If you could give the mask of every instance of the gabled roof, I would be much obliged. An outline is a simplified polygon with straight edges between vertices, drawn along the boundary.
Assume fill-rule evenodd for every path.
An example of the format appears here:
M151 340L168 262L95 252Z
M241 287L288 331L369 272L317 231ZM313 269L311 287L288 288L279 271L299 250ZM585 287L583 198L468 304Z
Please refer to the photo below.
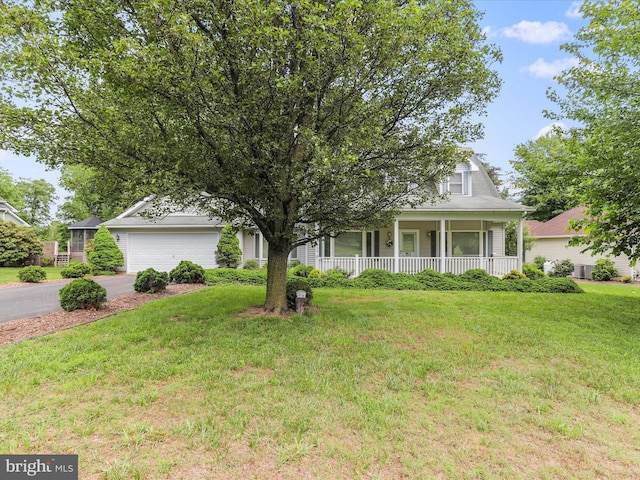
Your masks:
M29 227L30 225L20 217L17 214L17 209L15 208L5 200L0 199L0 220L9 221L25 227Z
M447 201L433 204L426 204L416 208L409 209L409 207L403 211L425 211L444 212L448 211L463 212L523 212L534 211L535 209L518 203L503 199L487 173L482 163L474 153L468 157L468 162L470 166L471 183L471 195L467 196L457 195L450 195Z
M575 207L543 223L536 221L527 221L526 223L529 227L531 236L536 237L570 237L583 234L582 230L577 231L570 229L569 222L572 220L582 219L584 217L585 207Z
M103 220L95 216L92 216L68 227L68 229L89 229L87 230L93 229L97 230L103 222Z

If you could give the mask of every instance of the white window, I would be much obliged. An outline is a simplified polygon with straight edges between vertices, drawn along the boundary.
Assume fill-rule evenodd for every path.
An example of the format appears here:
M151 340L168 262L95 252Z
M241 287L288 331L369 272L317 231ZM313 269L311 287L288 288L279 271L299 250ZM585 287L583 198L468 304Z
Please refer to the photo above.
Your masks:
M261 233L257 233L254 237L254 257L257 259L268 259L268 243ZM262 250L261 248L262 245Z
M337 257L346 257L363 256L363 236L362 232L346 232L337 236L334 241L334 255Z
M452 248L451 255L455 257L472 256L480 256L480 232L452 232L451 234Z
M470 195L470 176L468 171L460 171L453 174L449 179L443 186L443 193L449 193L452 195L462 195L466 196Z

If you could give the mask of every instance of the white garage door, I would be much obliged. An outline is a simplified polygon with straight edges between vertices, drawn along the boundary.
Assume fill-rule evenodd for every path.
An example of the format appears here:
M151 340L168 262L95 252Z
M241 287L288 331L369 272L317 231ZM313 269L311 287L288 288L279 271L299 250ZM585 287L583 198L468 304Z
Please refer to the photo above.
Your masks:
M205 268L216 268L215 252L219 237L219 233L157 233L149 234L137 233L129 235L129 243L127 264L127 272L134 273L149 268L153 268L158 271L169 271L178 265L181 260L189 260Z

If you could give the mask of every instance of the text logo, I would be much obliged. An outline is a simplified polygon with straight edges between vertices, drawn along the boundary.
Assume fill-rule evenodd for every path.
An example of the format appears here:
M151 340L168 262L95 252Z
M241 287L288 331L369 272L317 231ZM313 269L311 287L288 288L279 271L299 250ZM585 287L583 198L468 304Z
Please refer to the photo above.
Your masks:
M78 455L0 455L0 479L5 480L78 480Z

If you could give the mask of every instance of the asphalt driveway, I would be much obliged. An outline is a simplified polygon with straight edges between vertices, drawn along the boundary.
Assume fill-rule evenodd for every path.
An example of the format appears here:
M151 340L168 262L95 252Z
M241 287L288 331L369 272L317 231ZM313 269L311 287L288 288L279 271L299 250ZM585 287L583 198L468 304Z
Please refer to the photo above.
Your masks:
M24 286L0 288L0 323L43 315L61 310L59 298L59 290L73 279L62 281L47 282ZM135 280L135 275L121 275L110 276L92 277L107 290L107 299L111 300L134 292L133 284Z

